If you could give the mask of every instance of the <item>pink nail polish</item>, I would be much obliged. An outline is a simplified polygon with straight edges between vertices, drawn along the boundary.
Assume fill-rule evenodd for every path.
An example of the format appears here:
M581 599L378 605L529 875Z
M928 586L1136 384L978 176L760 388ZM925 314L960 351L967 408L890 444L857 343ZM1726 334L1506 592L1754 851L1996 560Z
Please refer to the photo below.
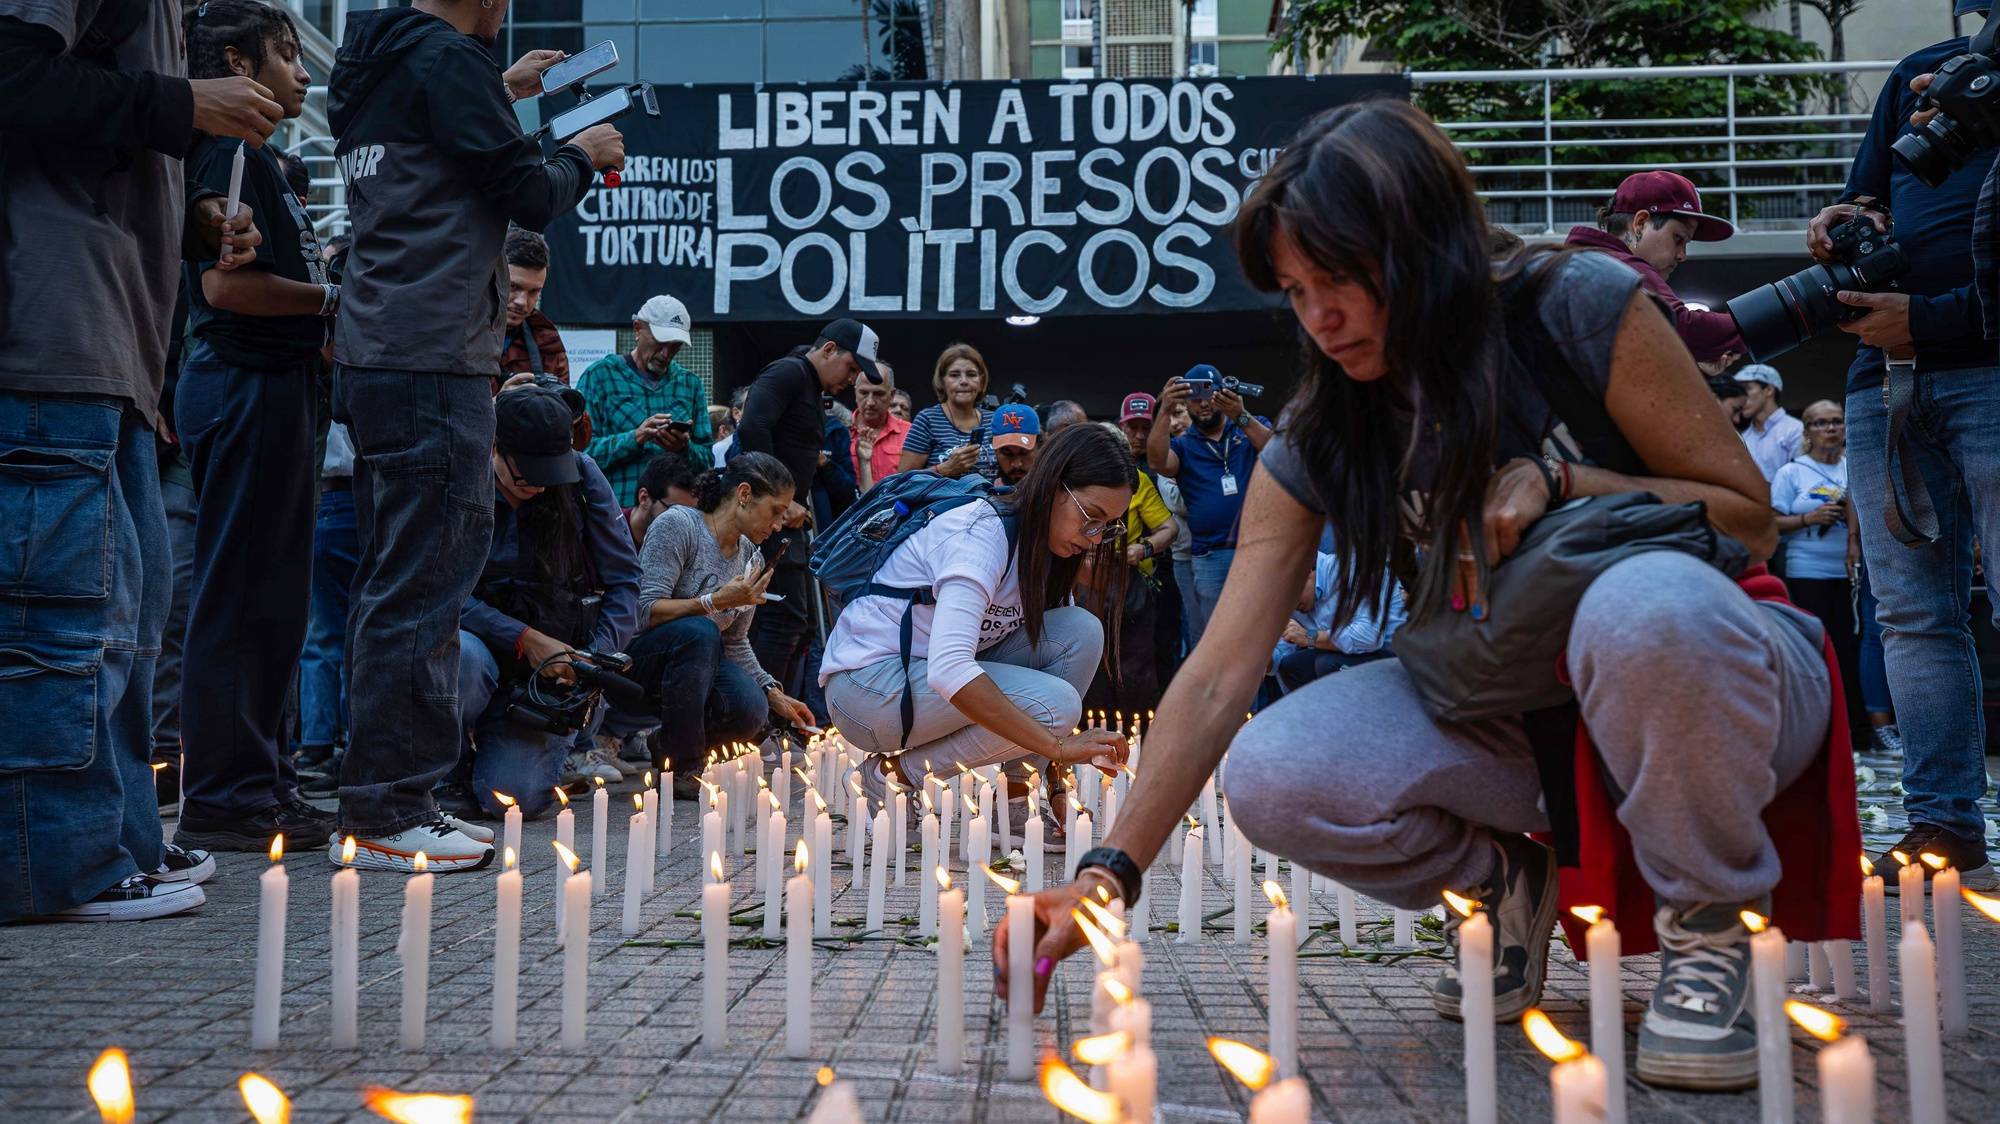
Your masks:
M1466 606L1465 597L1461 594L1455 593L1452 598L1451 606L1454 611L1463 611Z
M1048 975L1052 969L1053 965L1052 959L1048 957L1043 957L1037 960L1035 967L1035 973L1037 977L1044 977Z

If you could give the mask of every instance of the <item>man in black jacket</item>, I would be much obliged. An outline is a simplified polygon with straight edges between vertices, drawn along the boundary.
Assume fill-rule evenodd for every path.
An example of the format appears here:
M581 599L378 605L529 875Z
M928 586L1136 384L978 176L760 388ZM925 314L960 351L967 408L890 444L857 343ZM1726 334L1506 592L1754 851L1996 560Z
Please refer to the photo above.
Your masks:
M340 777L341 833L358 841L354 865L406 871L421 850L433 871L473 870L491 861L490 833L441 816L430 792L458 758L460 729L457 711L459 610L485 563L493 521L490 455L495 429L490 378L498 370L508 283L502 249L509 221L536 231L581 200L598 170L623 163L622 138L608 124L584 131L545 160L538 142L522 134L509 101L539 93L541 71L563 56L555 51L532 52L502 75L485 46L505 22L507 0L420 0L412 7L351 14L329 87L329 112L354 233L335 336L334 416L350 425L358 456L354 492L362 543L348 625L352 730ZM338 837L329 856L341 861Z
M788 527L804 528L826 437L822 397L842 393L862 374L878 382L879 338L873 330L850 318L830 322L811 347L799 347L761 371L751 386L736 433L735 450L766 452L778 458L792 474L796 497L788 516ZM786 694L799 698L812 631L808 539L802 529L767 541L764 552L776 567L768 590L785 598L760 606L751 626L751 643L761 665L778 679Z

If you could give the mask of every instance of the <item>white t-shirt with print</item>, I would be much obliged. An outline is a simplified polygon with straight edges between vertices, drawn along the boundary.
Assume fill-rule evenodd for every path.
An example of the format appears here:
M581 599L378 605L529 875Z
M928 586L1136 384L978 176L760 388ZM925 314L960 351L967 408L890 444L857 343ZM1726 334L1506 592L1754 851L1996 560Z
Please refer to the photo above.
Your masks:
M943 514L898 546L877 574L876 584L907 588L929 588L935 592L936 605L916 605L912 617L912 659L927 659L927 682L946 700L984 673L976 663L977 654L1001 642L1023 624L1018 573L1000 516L989 502L968 502ZM837 672L863 669L900 656L900 629L906 601L875 596L858 598L843 609L826 644L820 672L822 686Z

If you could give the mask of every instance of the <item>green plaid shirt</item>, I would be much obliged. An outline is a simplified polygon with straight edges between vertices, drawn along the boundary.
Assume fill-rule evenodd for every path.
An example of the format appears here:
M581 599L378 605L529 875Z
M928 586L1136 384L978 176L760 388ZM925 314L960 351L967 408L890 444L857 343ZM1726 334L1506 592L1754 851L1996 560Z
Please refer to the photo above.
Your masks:
M646 463L666 450L656 444L635 442L633 433L649 416L664 413L690 424L688 459L698 467L711 466L713 434L701 381L697 376L674 361L665 376L656 380L641 374L625 355L612 354L595 361L582 374L575 384L583 396L592 422L593 438L586 451L603 471L621 505L629 507L635 504L639 481Z

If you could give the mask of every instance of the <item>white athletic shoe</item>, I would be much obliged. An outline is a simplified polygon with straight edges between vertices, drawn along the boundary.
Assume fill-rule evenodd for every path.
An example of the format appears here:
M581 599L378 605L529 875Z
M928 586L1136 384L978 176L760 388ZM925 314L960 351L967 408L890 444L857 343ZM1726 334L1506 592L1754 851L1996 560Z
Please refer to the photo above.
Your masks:
M478 843L490 844L496 836L491 828L470 822L448 814L441 813L447 825Z
M459 831L439 813L431 820L394 835L356 839L356 852L352 862L342 863L343 838L337 833L329 837L329 859L337 866L405 872L415 872L415 855L421 852L426 856L426 870L433 872L455 872L481 869L492 861L493 849L490 843L478 841Z

